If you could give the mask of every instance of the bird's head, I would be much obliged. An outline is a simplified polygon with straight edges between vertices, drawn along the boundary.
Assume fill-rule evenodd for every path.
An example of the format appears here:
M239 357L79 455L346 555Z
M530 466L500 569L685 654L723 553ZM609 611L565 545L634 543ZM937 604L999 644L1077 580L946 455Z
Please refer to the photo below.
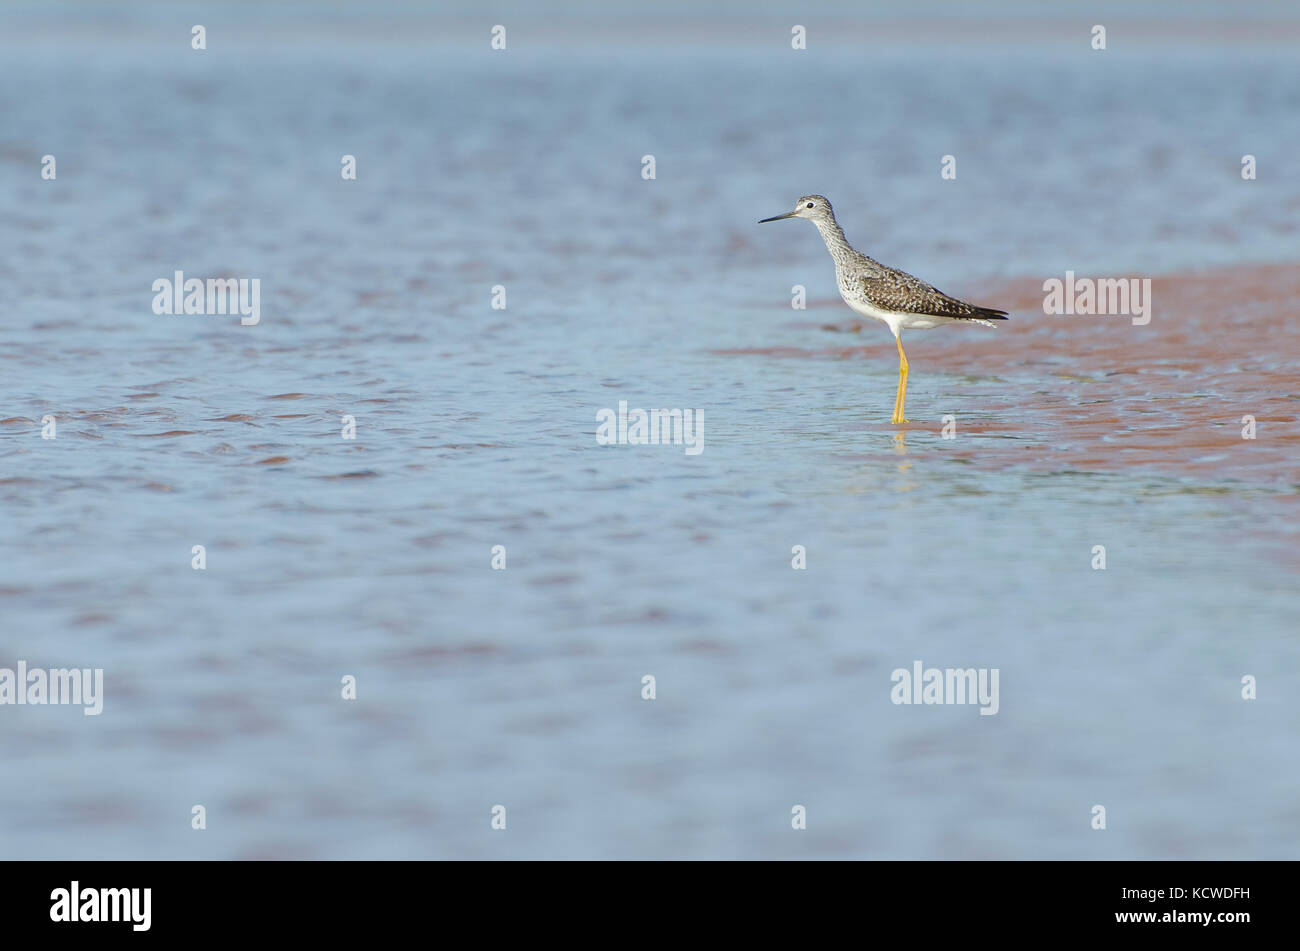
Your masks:
M798 217L810 219L816 222L834 220L831 204L826 198L820 195L807 195L798 199L793 210L788 213L761 220L761 223Z

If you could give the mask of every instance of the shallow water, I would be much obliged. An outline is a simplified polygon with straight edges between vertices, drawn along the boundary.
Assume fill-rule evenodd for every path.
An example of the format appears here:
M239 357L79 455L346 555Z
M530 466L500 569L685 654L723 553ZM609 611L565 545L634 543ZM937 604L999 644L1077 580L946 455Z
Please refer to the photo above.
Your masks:
M303 26L289 14L226 13L201 56L152 18L74 30L31 7L0 40L0 277L7 292L0 349L0 665L104 667L103 715L66 707L0 707L0 848L7 857L1294 857L1300 833L1296 796L1297 420L1295 297L1298 78L1287 24L1224 45L1197 35L1116 44L1100 58L1042 21L964 46L957 26L917 23L845 34L803 54L763 45L763 21L706 28L691 43L584 19L512 31L508 53L491 55L481 25L401 8L385 27L338 9ZM831 196L851 242L956 294L1014 311L1009 324L910 334L909 427L887 425L896 377L894 342L838 303L830 260L806 222L755 225L811 190ZM1065 273L1154 278L1152 322L1043 315L1041 284ZM154 315L151 283L174 272L261 278L262 321ZM890 672L920 659L928 666L998 668L1000 710L892 704ZM700 410L705 447L597 445L596 411L622 402ZM339 178L340 155L358 156L358 181ZM1258 155L1260 179L1241 181L1243 153ZM793 804L808 807L808 831L790 832ZM1088 828L1094 803L1108 808L1106 833ZM58 180L39 180L44 153L57 155ZM496 803L509 809L505 835L488 827ZM793 284L808 287L809 310L790 309ZM207 806L208 829L190 830L192 804ZM1239 699L1246 674L1259 678L1259 700ZM940 180L939 156L952 153L959 177ZM338 699L346 674L359 679L355 703ZM357 439L340 439L341 416L356 417ZM207 569L191 570L192 545L206 546ZM506 546L507 570L491 570L492 546ZM1257 439L1241 439L1242 415L1257 417Z

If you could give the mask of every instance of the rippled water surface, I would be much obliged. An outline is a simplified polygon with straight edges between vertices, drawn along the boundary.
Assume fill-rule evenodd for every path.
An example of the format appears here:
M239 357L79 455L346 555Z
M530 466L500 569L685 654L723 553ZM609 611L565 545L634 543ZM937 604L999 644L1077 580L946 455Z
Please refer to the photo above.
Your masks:
M491 53L485 24L403 8L386 19L223 10L202 55L156 10L132 23L76 6L65 20L22 6L0 40L0 504L0 665L103 667L104 714L65 707L0 706L0 852L9 857L1085 857L1294 857L1300 838L1297 759L1298 334L1295 323L1300 91L1290 22L1213 42L1214 28L1143 32L1096 55L1069 20L1003 28L924 21L855 22L795 54L786 25L707 23L677 39L667 18L642 35L611 20L513 27L507 52ZM908 334L910 426L889 426L898 358L885 328L860 324L838 300L830 260L807 222L755 225L809 191L830 196L851 242L956 294L1014 312L1008 324ZM1152 322L1043 315L1041 284L1065 273L1153 278ZM175 272L261 279L261 322L154 315L151 285ZM890 672L913 664L999 668L1000 711L890 703ZM597 445L596 412L619 405L698 409L705 448ZM507 833L488 828L492 805L508 807ZM808 831L790 831L792 805L808 807ZM206 805L208 830L189 829L193 804ZM1108 830L1089 829L1094 804L1107 806ZM357 677L357 701L338 699L343 676ZM957 180L939 178L942 155L957 156ZM342 155L357 156L358 180L340 178ZM57 157L57 180L40 180L42 155ZM1241 180L1245 153L1257 156L1259 179ZM808 310L790 309L794 284L807 287ZM1258 700L1240 699L1244 675L1258 678Z

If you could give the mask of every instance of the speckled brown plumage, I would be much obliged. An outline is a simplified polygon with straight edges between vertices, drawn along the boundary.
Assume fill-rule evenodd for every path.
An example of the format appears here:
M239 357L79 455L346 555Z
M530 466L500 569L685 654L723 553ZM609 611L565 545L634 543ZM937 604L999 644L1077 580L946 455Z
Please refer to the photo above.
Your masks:
M929 284L904 271L884 265L850 246L835 218L829 201L822 196L812 195L800 199L800 204L815 203L810 218L819 230L835 263L840 292L846 301L863 301L882 310L917 315L927 315L974 322L992 326L988 321L1009 319L1006 311L969 304L945 294Z
M903 271L882 266L872 260L879 272L858 275L855 279L861 291L873 305L891 311L948 317L961 320L1008 320L1007 312L970 304L947 295L928 284Z

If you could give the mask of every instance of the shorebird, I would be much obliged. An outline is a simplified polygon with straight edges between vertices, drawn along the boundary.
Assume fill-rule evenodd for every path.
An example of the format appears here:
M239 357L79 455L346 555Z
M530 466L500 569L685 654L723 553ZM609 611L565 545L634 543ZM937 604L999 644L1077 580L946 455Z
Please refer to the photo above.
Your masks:
M955 322L975 323L995 328L994 320L1008 320L1007 312L973 305L951 297L906 272L883 265L850 246L835 218L830 202L820 194L800 197L792 212L764 219L758 223L794 218L807 218L816 225L834 262L839 290L845 303L859 315L884 322L895 336L899 355L899 381L891 424L903 423L908 364L901 342L901 330L928 329Z

